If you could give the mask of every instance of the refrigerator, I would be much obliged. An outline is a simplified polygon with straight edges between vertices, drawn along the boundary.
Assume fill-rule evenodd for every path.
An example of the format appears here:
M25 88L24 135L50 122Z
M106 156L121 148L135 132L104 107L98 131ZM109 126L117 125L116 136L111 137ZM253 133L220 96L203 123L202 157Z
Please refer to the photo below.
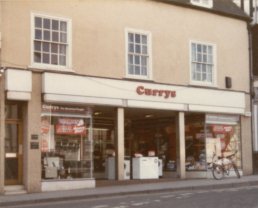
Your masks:
M159 161L158 157L140 157L138 158L133 158L133 179L155 179L159 178Z

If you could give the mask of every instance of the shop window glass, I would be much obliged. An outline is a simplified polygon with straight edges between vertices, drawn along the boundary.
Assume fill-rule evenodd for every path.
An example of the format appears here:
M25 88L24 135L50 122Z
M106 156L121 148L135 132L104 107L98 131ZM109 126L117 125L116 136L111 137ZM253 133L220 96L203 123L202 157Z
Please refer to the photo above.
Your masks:
M207 163L213 162L212 161L213 155L218 156L227 156L236 153L236 158L235 156L237 166L240 168L241 166L241 154L240 131L240 127L239 116L223 116L211 115L207 115L206 136L206 147Z
M189 114L191 115L186 115L185 122L185 140L186 162L186 170L190 171L191 170L206 170L205 146L205 133L204 129L205 125L205 118L204 114Z
M93 165L92 156L92 124L90 110L85 108L47 105L42 105L41 130L41 140L42 162L42 179L60 179L83 178L92 178Z

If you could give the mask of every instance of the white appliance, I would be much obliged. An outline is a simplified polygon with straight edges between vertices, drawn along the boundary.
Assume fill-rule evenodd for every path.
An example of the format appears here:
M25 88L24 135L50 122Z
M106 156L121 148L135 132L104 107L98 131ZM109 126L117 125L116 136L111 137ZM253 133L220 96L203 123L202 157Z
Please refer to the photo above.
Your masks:
M115 180L115 157L108 157L105 162L105 177L110 180ZM130 179L130 160L124 160L124 179Z
M138 158L133 158L133 179L155 179L159 178L159 161L158 157L140 157Z

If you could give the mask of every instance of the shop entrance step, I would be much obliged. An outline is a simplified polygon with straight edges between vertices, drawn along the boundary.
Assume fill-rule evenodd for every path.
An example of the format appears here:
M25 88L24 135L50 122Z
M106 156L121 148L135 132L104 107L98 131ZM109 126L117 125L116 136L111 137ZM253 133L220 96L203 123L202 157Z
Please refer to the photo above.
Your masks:
M26 194L27 192L24 187L23 185L8 185L10 186L5 186L4 189L5 191L5 195L15 195L22 194Z

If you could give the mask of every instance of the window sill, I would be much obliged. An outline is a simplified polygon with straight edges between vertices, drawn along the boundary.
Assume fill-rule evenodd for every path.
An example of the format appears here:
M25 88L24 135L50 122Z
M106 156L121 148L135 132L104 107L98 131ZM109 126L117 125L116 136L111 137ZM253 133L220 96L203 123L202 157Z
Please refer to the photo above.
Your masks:
M211 88L218 88L217 84L213 83L198 82L194 81L190 81L189 85L198 87Z
M126 75L124 78L125 79L132 80L147 81L153 81L153 79L147 77L141 76Z
M37 64L31 64L33 65L29 65L28 68L31 69L35 69L43 71L51 71L66 72L76 72L71 68L56 66L45 65Z

